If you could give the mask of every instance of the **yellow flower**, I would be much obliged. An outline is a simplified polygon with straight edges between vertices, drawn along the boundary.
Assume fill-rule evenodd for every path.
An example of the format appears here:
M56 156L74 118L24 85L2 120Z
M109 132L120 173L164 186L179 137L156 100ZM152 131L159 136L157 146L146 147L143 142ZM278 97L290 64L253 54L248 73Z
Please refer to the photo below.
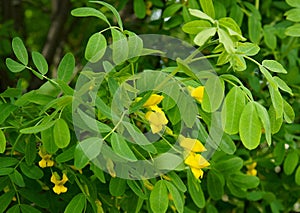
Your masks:
M161 110L152 111L148 111L145 116L145 118L149 121L151 129L153 133L154 134L155 134L161 131L168 122L168 121L163 111L160 109Z
M143 107L149 107L154 106L158 104L162 101L164 97L160 95L154 94L152 94L149 98L143 105Z
M185 138L184 136L180 136L179 138L180 142L180 146L188 150L188 151L197 152L202 152L206 151L206 148L204 146L199 140L190 138Z
M191 96L201 103L202 103L204 94L204 86L199 86L196 88L191 88Z
M41 158L42 158L39 162L39 166L42 168L48 167L52 167L54 165L54 161L51 159L52 155L48 154L40 149L38 153Z
M191 152L185 160L185 165L186 163L189 167L190 166L192 172L196 179L201 178L203 177L203 173L202 168L208 167L210 164L204 157L199 154L197 154L193 152Z
M246 173L247 175L256 176L257 174L257 170L254 168L258 165L257 164L256 162L251 163L253 164L246 165L246 166L248 170Z
M64 186L64 185L68 180L68 179L65 173L63 174L63 178L61 179L59 175L55 172L54 172L51 177L50 181L56 185L53 187L53 191L57 194L59 194L67 192L67 187Z

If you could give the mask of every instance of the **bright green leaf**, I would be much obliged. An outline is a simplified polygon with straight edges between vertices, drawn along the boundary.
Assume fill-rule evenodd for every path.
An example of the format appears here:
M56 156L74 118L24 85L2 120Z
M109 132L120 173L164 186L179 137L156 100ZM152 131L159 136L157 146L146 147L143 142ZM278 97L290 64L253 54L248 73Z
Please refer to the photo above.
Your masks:
M283 170L286 175L291 175L294 171L295 170L297 165L298 165L299 160L299 156L297 152L297 151L292 150L294 151L289 152L286 157L283 165Z
M127 60L128 58L129 51L128 46L127 37L121 32L120 31L113 28L111 29L113 42L112 45L112 52L113 62L117 65Z
M284 118L287 123L293 123L293 122L295 118L295 113L292 106L285 100L283 98L283 110L284 110L283 112Z
M93 34L89 39L86 47L85 54L85 58L89 61L93 63L97 62L98 61L102 58L106 51L107 43L106 44L106 39L100 32Z
M215 77L210 77L207 81L204 86L205 86L204 95L202 104L201 104L204 111L209 112L213 112L217 110L220 106L223 101L224 95L224 91L223 80L218 77L219 76L213 76Z
M215 12L213 2L212 0L200 0L200 4L203 11L205 13L214 19L215 17Z
M254 102L256 107L257 113L260 120L265 131L266 140L269 146L270 146L272 141L271 138L272 131L271 130L271 124L269 115L266 109L260 103L256 102Z
M221 173L216 172L212 170L208 172L207 182L208 192L212 199L217 200L221 199L224 193L224 188L225 182L224 178Z
M189 9L190 14L193 16L198 17L198 18L207 20L211 22L212 23L216 22L213 20L215 19L213 19L209 16L203 12L197 9Z
M26 66L15 61L10 58L7 58L6 61L6 65L11 72L17 73L23 71L26 67Z
M300 20L300 8L295 8L291 9L284 13L284 16L285 14L287 20L294 22L299 22Z
M41 132L50 128L57 122L55 121L51 121L44 124L41 124L36 126L25 128L20 130L20 133L25 134L33 134Z
M291 26L286 28L285 30L285 34L288 36L296 37L300 37L300 24L298 23L295 24Z
M202 31L206 29L211 28L211 23L205 20L194 20L192 21L187 23L183 25L182 30L187 33L190 34L197 34Z
M57 145L55 144L53 132L53 127L49 128L41 132L41 140L43 144L43 146L49 154L51 154L55 153L58 149Z
M282 117L284 108L283 103L283 98L280 93L277 87L275 90L272 86L269 86L270 96L271 96L272 104L274 107L276 114L276 119L279 119L277 118Z
M283 73L286 74L287 72L282 65L278 62L274 60L264 60L263 62L262 60L262 65L269 70L273 72L279 73Z
M277 133L280 129L283 122L283 118L282 116L278 118L276 117L276 113L273 105L271 105L268 112L270 117L271 127L272 134L273 134Z
M178 4L174 3L175 4L169 4L171 5L167 6L165 10L163 11L162 18L165 18L174 16L175 13L181 8L182 8L182 4Z
M75 67L75 60L74 56L71 53L67 53L63 58L60 63L58 67L57 74L58 79L59 79L67 83L70 81Z
M171 183L167 181L164 181L164 182L166 185L169 192L172 197L176 210L180 213L183 213L184 211L184 200L177 188Z
M210 28L207 28L198 33L194 39L195 44L198 44L196 45L201 46L205 44L208 40L210 38L215 35L216 31L216 28L214 27Z
M32 57L34 64L38 70L42 75L45 75L48 71L48 65L46 60L42 54L38 52L33 51L32 53Z
M86 196L84 194L80 193L78 194L74 197L72 199L68 204L64 212L65 213L84 212L83 211L83 210L86 204Z
M76 150L79 146L83 152L86 156L87 158L91 160L97 157L101 151L102 146L103 144L103 140L100 138L94 137L90 137L78 143L76 148Z
M108 20L104 14L98 10L95 9L90 7L79 7L81 8L77 8L71 11L72 16L79 17L84 17L93 16L98 18L104 21L110 26L110 24Z
M158 213L164 213L167 211L168 207L169 200L168 199L168 195L167 188L164 182L164 180L159 180L155 185L150 195L150 206L153 212Z
M121 178L115 177L117 178L111 178L109 185L109 191L112 196L120 196L124 195L126 188L126 180Z
M28 54L23 42L19 37L14 37L12 41L12 45L13 51L19 61L26 66L28 63Z
M144 0L134 0L133 3L133 7L135 15L140 19L141 19L145 18L146 14L146 6Z
M53 130L54 141L58 148L64 148L68 146L70 142L70 131L68 125L64 119L61 118L56 120L54 125Z

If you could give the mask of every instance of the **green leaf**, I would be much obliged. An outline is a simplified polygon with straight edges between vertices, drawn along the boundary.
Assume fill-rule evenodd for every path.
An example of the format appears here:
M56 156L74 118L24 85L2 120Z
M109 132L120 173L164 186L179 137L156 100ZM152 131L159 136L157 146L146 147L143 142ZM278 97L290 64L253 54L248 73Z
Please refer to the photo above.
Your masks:
M32 53L32 57L34 64L38 70L42 75L45 75L48 71L48 65L46 60L42 54L38 52L33 51Z
M23 174L28 177L32 179L39 179L43 177L44 175L43 171L37 166L36 165L32 165L30 166L25 163L22 162L20 165L20 168Z
M207 20L211 22L212 23L216 22L213 20L215 19L213 19L209 16L201 11L197 9L189 9L190 14L193 16L198 17L198 18Z
M55 153L58 149L57 145L55 144L53 131L53 127L51 127L41 132L41 140L43 144L43 146L49 154L51 154Z
M3 154L5 152L6 148L6 138L2 130L0 128L0 153Z
M113 62L117 65L127 60L128 58L129 50L128 46L127 37L121 32L120 31L113 28L111 29L112 35L112 40L113 38L112 45L112 52Z
M265 131L266 140L269 146L270 146L272 142L271 135L272 133L271 128L271 124L269 115L266 109L260 103L256 102L254 102L256 107L257 113L260 120Z
M169 171L168 175L171 180L171 181L181 192L185 192L187 191L187 187L186 186L179 176L175 173L177 172L172 172L174 171L170 172Z
M17 109L17 106L7 103L2 103L4 104L0 104L0 124L4 124L3 123L10 115L13 111Z
M13 198L15 194L16 193L12 190L9 191L5 193L0 196L0 204L1 202L0 208L0 212L5 212L6 209L12 201Z
M295 113L292 106L285 100L283 98L283 105L284 109L283 107L284 113L283 111L284 118L287 123L293 123L293 122L295 118Z
M167 188L164 182L164 180L159 180L155 185L150 195L150 206L152 211L156 213L164 213L167 211L168 207L169 200L168 199L168 195Z
M234 44L232 39L230 35L224 30L220 28L218 30L218 34L220 43L224 45L225 50L229 53L234 53L235 51Z
M223 101L224 95L224 91L223 80L221 79L217 76L212 76L214 77L210 77L206 82L204 86L205 86L203 101L201 105L202 105L202 109L207 112L215 112L220 106Z
M166 185L168 190L172 197L172 202L173 200L176 209L179 213L183 213L184 211L184 200L177 188L171 183L167 181L164 181L164 182Z
M85 209L86 201L86 196L84 194L80 193L78 194L74 197L72 199L67 206L64 212L65 213L84 212L83 211L84 207Z
M205 13L214 19L215 17L215 12L213 2L212 0L200 0L200 4L203 11Z
M210 38L215 35L217 29L214 27L210 27L212 28L207 28L198 33L194 39L194 43L198 45L199 46L201 46L205 44L208 40Z
M171 4L165 8L164 12L163 10L162 18L166 18L174 16L174 15L178 10L182 8L182 4L173 3L175 4Z
M265 44L271 49L273 50L275 49L277 45L276 28L272 27L274 26L269 25L265 25L263 31L263 35Z
M137 159L133 152L132 151L129 147L127 143L122 136L116 133L112 133L111 138L111 145L114 152L127 160L132 161L136 161Z
M256 187L259 185L260 181L258 177L245 174L244 174L240 172L239 173L233 174L230 177L231 180L233 184L243 189L255 188Z
M279 73L283 73L286 74L287 72L280 63L274 60L264 60L263 62L262 60L262 65L269 70L273 72Z
M233 36L234 40L239 40L244 41L247 39L243 37L242 34L241 30L238 25L235 21L235 20L229 17L225 17L220 19L219 18L219 22L220 26L221 26L226 29L226 30L229 34L229 35Z
M248 42L244 42L246 43L239 43L237 50L237 52L248 56L253 56L257 54L260 50L260 47L256 44L255 44Z
M117 178L111 178L109 185L109 191L112 196L120 196L124 195L126 188L126 180L121 178L115 177Z
M217 161L213 166L216 169L222 174L227 174L225 175L231 174L235 172L240 170L243 166L243 160L241 158L237 157L231 157L227 159L222 159Z
M83 152L87 158L91 160L95 158L100 154L103 143L103 139L95 137L91 137L82 141L77 144L76 149L80 148Z
M267 80L273 88L277 88L278 86L276 82L270 73L265 67L261 66L259 66L259 68L262 73Z
M277 118L282 117L283 113L283 99L277 87L275 90L272 86L269 86L270 96L271 96L272 104L274 107L276 115L276 119L279 119Z
M20 209L18 204L17 204L13 206L7 210L7 213L20 213Z
M223 127L225 132L229 134L234 134L238 133L239 129L239 125L240 117L245 106L245 96L242 90L238 87L233 87L229 92L225 98L225 99L222 110L222 121Z
M293 7L297 7L300 8L300 0L286 0L286 3Z
M268 112L270 117L271 124L271 128L272 134L273 134L277 133L280 129L283 122L283 118L282 116L278 118L276 118L276 113L273 105L271 105Z
M24 204L20 204L20 208L22 213L40 213L42 212L33 207L29 205Z
M103 1L90 1L90 2L99 4L103 5L109 9L110 10L111 10L115 17L121 30L122 31L123 31L123 27L122 20L119 13L118 12L113 6Z
M246 70L247 67L246 62L243 56L235 54L232 54L230 59L230 63L233 68L234 71L242 71Z
M133 3L133 7L135 15L140 19L141 19L145 18L146 14L146 6L144 0L134 0Z
M57 122L55 121L51 121L44 124L41 124L36 126L25 128L20 130L20 133L25 134L33 134L41 132L50 128Z
M247 194L246 189L240 187L234 184L233 181L229 178L228 180L227 178L226 184L228 188L232 195L233 195L237 197L242 198L246 197Z
M134 193L140 198L144 200L148 199L148 197L145 193L143 189L141 188L137 182L139 181L137 180L127 180L127 184Z
M285 16L287 16L286 19L291 21L294 22L299 22L300 20L300 8L294 8L292 9L291 9L284 13Z
M285 31L285 35L295 37L300 37L300 24L298 23L295 24L291 26L286 28Z
M70 81L73 73L73 71L75 67L75 59L72 53L67 53L61 60L57 70L57 75L58 79L59 79L67 83Z
M277 84L280 89L290 94L291 95L293 95L292 89L286 84L286 82L279 78L280 77L274 76L273 78Z
M240 119L239 128L239 132L243 145L248 149L254 149L259 145L262 132L261 122L260 121L257 112L256 107L254 102L249 102L245 107L241 115Z
M220 149L227 154L228 154L232 155L236 150L236 146L234 142L229 135L225 134L224 133L220 144L219 145Z
M13 37L12 44L12 48L14 53L19 61L26 66L28 63L28 54L23 42L19 37L15 37L14 39Z
M11 72L16 73L23 71L26 67L26 66L15 61L10 58L7 58L6 61L6 65Z
M32 165L33 164L36 157L37 150L36 147L37 145L35 141L34 140L30 140L26 143L25 150L25 160L28 165Z
M250 41L256 44L259 44L261 36L262 27L261 26L261 22L259 18L253 13L248 17L248 30Z
M16 165L19 161L17 158L11 157L0 157L0 168L8 167Z
M205 199L204 194L202 190L201 186L198 180L197 181L190 170L188 170L187 179L187 181L188 191L193 201L198 208L204 208L205 204Z
M97 166L92 162L90 165L90 169L94 174L97 178L99 180L103 183L107 183L106 182L103 170Z
M283 165L283 169L285 174L287 175L291 175L293 173L297 166L299 161L299 156L297 152L298 151L292 150L294 151L289 152L286 157Z
M161 154L157 156L154 160L154 164L155 168L159 169L160 170L173 170L182 163L183 160L182 157L171 153L166 152L166 153Z
M205 20L194 20L192 21L187 23L183 25L182 29L185 33L192 34L197 34L202 31L206 29L211 28L211 23Z
M58 119L57 119L54 125L53 129L53 133L54 141L58 148L64 148L68 146L70 142L70 131L68 125L64 119L60 118Z
M95 9L90 7L79 7L81 8L77 8L71 11L72 16L79 17L87 17L91 16L96 17L104 21L110 26L110 23L104 14L98 10Z
M296 171L295 176L295 181L297 185L300 185L300 165L299 165Z
M143 47L143 41L139 36L134 33L127 31L125 32L129 35L128 40L128 48L130 51L128 53L128 60L130 61L134 61L136 56L137 57L138 57L142 55Z
M101 33L97 32L90 37L87 44L85 52L85 58L89 61L93 63L94 63L100 60L104 55L106 51L107 46L106 39Z
M75 151L74 152L74 165L77 169L81 169L85 167L88 163L90 159L87 157L79 144L76 147ZM70 153L71 155L71 152Z
M66 162L73 159L74 158L74 154L76 146L74 144L73 146L69 148L64 150L64 152L63 152L56 157L55 160L57 163L61 163Z
M217 200L221 199L224 193L224 189L225 181L223 176L221 176L223 175L212 170L211 169L208 173L207 182L208 192L212 199Z
M49 197L44 193L39 193L38 195L36 190L32 190L32 188L23 188L19 190L21 196L35 204L35 206L38 206L42 208L49 209L50 204L49 199Z
M23 179L23 176L15 169L14 169L13 173L9 174L9 177L13 183L14 183L18 186L21 187L25 187L25 183Z
M3 176L11 174L14 170L15 169L8 167L10 168L0 168L0 176Z

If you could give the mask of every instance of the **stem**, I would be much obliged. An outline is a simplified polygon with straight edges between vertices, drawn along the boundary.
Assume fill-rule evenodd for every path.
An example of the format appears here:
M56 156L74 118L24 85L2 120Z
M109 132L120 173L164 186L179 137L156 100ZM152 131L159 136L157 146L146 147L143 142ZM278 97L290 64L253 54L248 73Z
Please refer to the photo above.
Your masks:
M118 122L114 127L103 139L103 141L107 139L118 127L122 121L124 117L127 112L127 110L125 110L122 114L119 121Z
M248 56L245 56L243 57L251 61L259 66L261 66L261 64L255 60Z
M206 59L219 57L221 54L215 54L213 55L203 56L196 58L193 59L189 62L194 62L200 60Z

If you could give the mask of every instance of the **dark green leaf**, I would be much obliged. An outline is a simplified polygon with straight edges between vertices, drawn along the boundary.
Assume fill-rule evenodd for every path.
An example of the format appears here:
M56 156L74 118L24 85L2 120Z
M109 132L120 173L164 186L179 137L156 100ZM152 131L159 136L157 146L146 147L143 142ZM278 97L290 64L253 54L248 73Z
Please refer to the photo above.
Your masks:
M60 118L56 120L53 129L53 133L54 141L58 148L64 148L68 146L70 142L70 131L68 125L64 119Z
M5 212L6 209L12 201L13 198L15 194L15 192L11 190L5 193L0 196L0 204L1 202L0 208L0 212Z
M207 182L208 192L212 199L217 200L221 199L224 193L224 188L225 182L224 178L221 173L214 172L213 170L212 170L208 172Z
M75 146L75 145L65 150L55 158L55 161L59 163L67 162L68 161L74 158Z
M181 8L182 8L182 4L174 3L175 4L171 4L163 11L162 18L165 18L174 16L175 13Z
M9 174L9 176L12 182L16 184L17 186L21 187L25 187L25 183L23 179L23 177L16 169L12 172L14 173Z
M33 164L36 157L37 150L36 147L37 145L35 141L31 140L30 140L26 143L25 152L25 160L28 165L32 165Z
M42 170L38 167L36 165L32 165L30 166L25 163L22 162L20 165L20 168L23 174L32 179L38 179L42 178L44 174Z
M7 210L7 213L20 213L20 208L18 204L17 204L13 206Z
M42 212L33 207L29 205L24 204L20 204L21 212L24 213L40 213Z
M231 174L235 172L240 170L243 166L243 160L241 158L237 157L230 157L232 158L219 160L214 164L214 168L218 170L221 174Z
M300 165L299 165L296 171L295 176L295 181L297 185L300 185Z
M298 165L299 160L299 156L297 152L298 151L292 151L290 152L289 152L285 159L283 166L284 173L287 175L291 175L294 171L295 170L297 165Z
M204 194L201 187L200 183L196 180L191 171L188 171L187 178L187 183L188 191L193 201L198 208L204 208L205 204L205 199Z
M144 0L134 0L133 3L134 12L136 16L140 19L141 19L145 18L146 14L146 6Z
M158 213L164 213L167 211L168 207L169 200L168 199L168 195L167 188L164 182L164 180L159 180L155 185L150 195L150 206L153 212Z
M4 134L2 130L0 128L0 152L1 154L5 152L6 146L6 139Z
M130 148L127 143L122 136L116 133L112 133L111 138L111 142L112 148L114 152L127 160L132 161L136 161L137 159L136 157Z
M44 124L41 124L36 126L25 128L20 130L20 133L25 134L33 134L41 132L50 128L57 122L55 121L51 121Z
M126 181L127 180L123 179L117 177L115 178L111 178L109 185L109 191L112 196L121 196L125 193L126 187Z
M83 210L86 204L86 198L84 194L80 193L78 194L74 197L72 199L67 206L64 212L65 213L84 212L83 211Z
M49 128L41 132L41 140L43 144L43 146L49 154L51 154L55 153L58 149L58 148L54 141L53 128L52 126L51 128Z
M0 168L8 167L16 165L19 161L17 158L11 157L0 157Z

